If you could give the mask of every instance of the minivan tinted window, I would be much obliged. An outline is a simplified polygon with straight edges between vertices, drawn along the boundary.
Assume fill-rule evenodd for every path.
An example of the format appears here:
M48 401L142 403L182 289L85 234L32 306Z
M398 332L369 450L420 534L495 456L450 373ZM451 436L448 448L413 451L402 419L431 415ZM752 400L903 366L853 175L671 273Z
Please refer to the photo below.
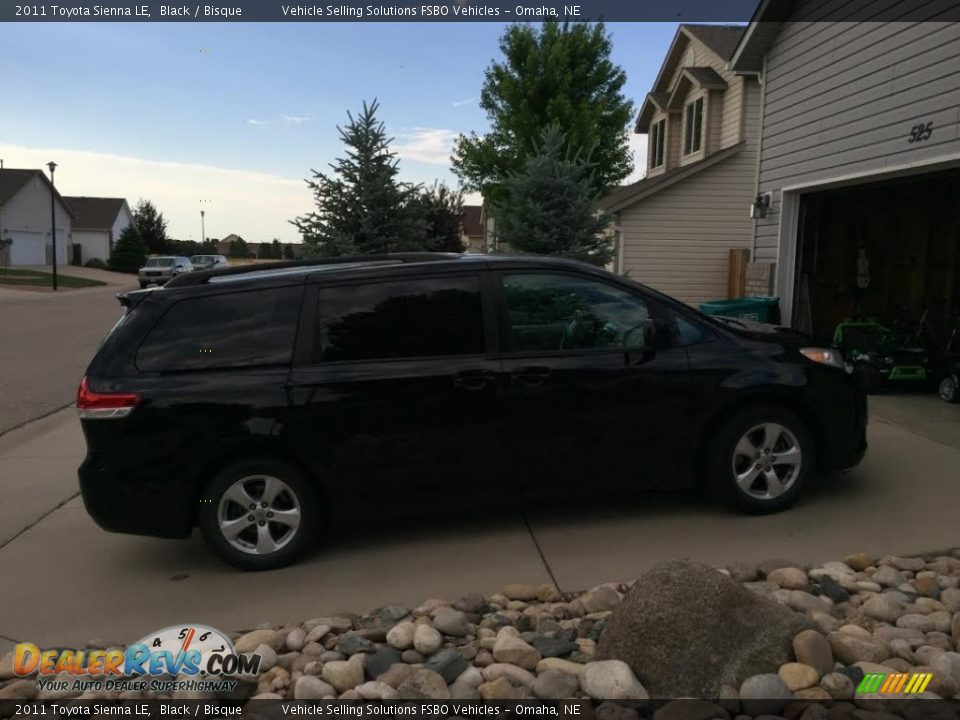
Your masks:
M136 358L137 367L145 372L190 371L221 368L277 365L290 363L303 286L294 286L241 292L224 293L180 300L173 304L149 333L139 349Z
M319 301L319 342L315 352L316 359L323 362L480 354L485 350L479 279L475 276L434 277L322 288Z

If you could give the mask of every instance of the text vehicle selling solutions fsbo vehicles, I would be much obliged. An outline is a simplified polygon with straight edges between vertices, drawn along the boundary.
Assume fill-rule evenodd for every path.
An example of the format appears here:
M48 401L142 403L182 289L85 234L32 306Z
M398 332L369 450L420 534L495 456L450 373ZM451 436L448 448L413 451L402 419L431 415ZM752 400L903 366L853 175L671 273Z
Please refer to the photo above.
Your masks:
M429 497L447 511L606 487L623 492L705 483L748 512L777 511L790 505L817 473L858 464L865 451L866 399L834 349L809 347L802 336L773 326L713 319L626 278L575 262L549 258L410 254L254 266L181 274L161 288L120 296L127 312L92 359L78 392L78 406L88 451L79 473L84 505L99 524L110 531L185 538L196 526L220 557L241 568L264 569L288 563L334 521L422 505Z

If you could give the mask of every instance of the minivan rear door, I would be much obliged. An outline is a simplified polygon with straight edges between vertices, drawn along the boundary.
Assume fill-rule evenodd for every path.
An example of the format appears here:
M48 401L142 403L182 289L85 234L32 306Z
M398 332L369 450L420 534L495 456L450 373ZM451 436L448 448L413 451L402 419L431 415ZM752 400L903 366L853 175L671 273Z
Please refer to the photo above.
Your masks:
M485 271L413 274L402 268L391 274L363 280L316 280L309 290L290 385L291 404L288 441L312 448L327 478L326 489L339 514L376 506L391 508L465 508L495 497L499 482L500 364L492 352L494 314L484 301Z

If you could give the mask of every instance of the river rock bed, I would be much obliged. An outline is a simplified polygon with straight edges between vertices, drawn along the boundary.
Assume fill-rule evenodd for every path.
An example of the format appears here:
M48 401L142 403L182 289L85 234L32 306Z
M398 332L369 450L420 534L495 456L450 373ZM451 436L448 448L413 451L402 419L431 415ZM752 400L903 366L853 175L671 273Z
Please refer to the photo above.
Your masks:
M612 583L564 596L551 585L510 584L490 596L471 594L452 601L431 598L415 607L387 605L363 614L342 613L281 625L270 623L231 635L238 653L258 653L262 659L258 676L243 679L229 697L236 699L470 700L479 701L590 699L601 703L594 712L603 720L632 720L645 712L643 704L601 704L605 701L640 701L650 699L649 687L664 687L656 662L640 668L609 655L616 644L602 634L633 584ZM865 673L919 672L934 676L921 697L960 699L960 549L921 558L857 554L811 567L779 559L755 564L735 563L719 571L736 584L797 614L797 624L786 641L782 663L722 686L701 704L685 702L683 712L659 705L656 714L665 720L771 716L807 720L868 719L870 698L854 693ZM35 677L15 678L12 652L0 660L0 699L138 699L169 696L126 693L52 691L40 689ZM117 643L91 641L87 648L120 647ZM203 694L183 693L173 699L204 699ZM687 602L703 604L711 599L690 596ZM690 656L690 666L706 659ZM711 613L723 618L723 606Z

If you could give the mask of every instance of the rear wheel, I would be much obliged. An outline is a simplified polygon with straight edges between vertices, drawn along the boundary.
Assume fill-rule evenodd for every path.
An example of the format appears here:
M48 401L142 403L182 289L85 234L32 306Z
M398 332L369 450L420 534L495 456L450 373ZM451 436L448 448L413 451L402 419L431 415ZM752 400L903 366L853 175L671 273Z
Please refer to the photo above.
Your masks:
M227 563L245 570L267 570L287 565L309 546L317 535L321 517L316 491L297 469L281 461L267 458L239 462L227 467L214 478L203 498L199 519L200 530L209 546Z
M938 393L941 399L949 403L956 403L960 402L960 378L955 373L942 379L938 389Z
M792 412L775 407L756 407L743 410L722 421L713 442L707 468L707 472L716 490L727 500L742 510L755 513L775 512L787 508L797 500L808 478L816 466L813 438L806 425Z

